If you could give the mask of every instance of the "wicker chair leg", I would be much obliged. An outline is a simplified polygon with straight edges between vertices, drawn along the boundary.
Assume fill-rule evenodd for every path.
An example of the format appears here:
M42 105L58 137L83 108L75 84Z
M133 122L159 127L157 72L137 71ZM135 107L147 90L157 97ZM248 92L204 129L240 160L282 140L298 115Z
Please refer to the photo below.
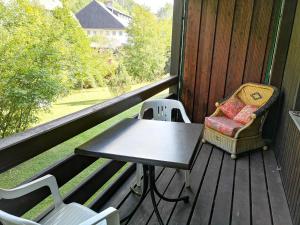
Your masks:
M237 158L236 154L231 154L231 159L235 160Z

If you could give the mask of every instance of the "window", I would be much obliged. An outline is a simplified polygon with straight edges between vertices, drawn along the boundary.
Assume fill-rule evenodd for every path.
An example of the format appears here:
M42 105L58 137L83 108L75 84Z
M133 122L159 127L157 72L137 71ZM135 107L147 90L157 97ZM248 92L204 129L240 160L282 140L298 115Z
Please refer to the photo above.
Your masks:
M4 68L5 76L12 76L8 79L16 79L18 73L20 68L29 73L33 66L42 72L49 71L49 75L51 79L42 80L33 76L27 82L39 82L39 87L46 87L51 86L51 93L41 102L38 90L28 85L28 87L19 87L11 83L11 88L24 88L24 97L19 99L25 102L20 102L18 110L23 113L25 103L29 107L35 107L32 112L39 109L39 112L29 115L20 113L20 118L13 122L5 121L5 125L9 123L9 129L2 131L0 126L0 140L2 132L4 137L18 132L24 128L17 127L20 122L26 129L56 119L97 103L101 102L105 99L109 99L144 84L144 78L150 81L158 79L162 76L168 75L169 64L165 65L152 62L151 67L155 67L155 71L160 71L156 74L153 74L153 69L143 68L138 68L138 64L135 60L145 60L139 58L139 54L132 54L137 51L150 51L146 53L151 57L163 58L163 61L169 63L170 53L170 49L165 49L166 53L162 51L152 51L155 47L162 46L170 46L170 43L163 43L171 40L172 23L167 23L163 28L170 37L159 39L159 35L155 36L158 45L153 46L145 41L140 49L132 41L147 38L153 38L152 25L156 28L160 26L158 15L148 11L146 12L154 14L150 21L146 27L139 27L140 21L137 20L136 24L132 23L133 29L137 29L138 32L128 34L124 28L98 28L88 24L85 26L73 26L78 19L63 21L68 28L63 31L67 34L57 37L55 31L48 33L53 36L54 44L70 49L68 51L63 51L48 59L52 61L46 65L31 65L27 67L22 66L22 62L13 68L9 65L10 61L4 59L10 55L14 55L17 48L12 45L5 49L10 53L2 55L1 59L7 63L7 68ZM37 27L37 33L26 34L22 44L26 45L27 41L32 39L42 31L45 25L41 26L41 20L44 23L51 28L55 29L55 23L59 22L60 18L56 18L53 14L45 12L40 12L38 7L31 7L34 13L31 15L15 14L16 9L22 11L25 6L27 7L27 4L10 4L6 5L7 15L6 21L23 20L25 17L24 27L30 21L30 26ZM45 48L35 54L28 54L21 59L25 61L32 57L42 57L50 52ZM0 122L2 118L1 114L9 117L9 107L16 107L12 105L6 105L4 109L0 109ZM125 70L141 70L138 78L131 82L130 71ZM11 24L9 34L13 37L18 34L12 29L18 29L18 24ZM39 21L31 20L35 13L39 13L42 19ZM31 104L26 95L30 92L33 102L38 100L39 104ZM83 37L86 44L82 45L82 51L75 51L81 41L82 43ZM78 92L91 94L84 101ZM121 82L118 79L120 74L126 76L126 80ZM67 75L61 76L56 76L54 72L56 70ZM64 58L64 67L60 67L59 58ZM84 32L84 37L77 36L73 34L79 32ZM126 48L127 54L123 53L123 47L128 45L133 48ZM75 64L72 57L79 59L91 59L89 60L80 60ZM0 39L4 46L11 39L4 40ZM73 71L81 71L81 76L76 76ZM122 14L119 14L122 20L129 19ZM70 34L74 36L71 43L68 38ZM40 40L42 44L49 44L46 40ZM68 92L66 98L60 94ZM46 82L55 82L55 85L50 85ZM101 76L97 73L100 69L103 76ZM118 68L111 70L112 65ZM50 95L53 91L55 98ZM78 103L71 103L75 99ZM33 121L28 125L26 121ZM126 57L123 55L131 55L131 57ZM59 0L47 0L57 2ZM1 80L0 78L0 92L1 90ZM14 97L7 94L6 97ZM49 112L43 110L49 108ZM172 20L171 16L167 20ZM164 4L160 5L163 9ZM15 102L9 100L12 104ZM181 17L177 20L181 21ZM109 79L109 83L105 81Z
M83 27L74 25L77 20L74 16L74 20L55 17L55 14L31 5L29 0L22 4L5 4L5 11L7 12L5 20L10 22L8 33L10 38L0 38L7 54L2 54L0 60L6 63L0 74L13 82L6 83L6 79L0 79L0 93L7 103L0 106L0 121L5 123L5 129L0 129L0 138L15 134L22 130L33 128L39 125L65 116L115 97L131 90L141 87L166 75L163 64L154 62L150 65L158 74L152 74L152 69L138 67L140 63L136 63L135 59L149 61L139 57L140 54L131 54L133 57L127 59L127 52L123 52L122 47L126 45L128 33L122 29L109 30L105 29L95 29L91 26ZM47 168L73 153L78 143L90 139L89 135L94 135L102 132L110 126L111 121L106 121L96 127L88 130L88 134L79 134L73 138L56 146L33 158L10 170L0 175L0 186L12 188L30 177L34 176L39 170ZM25 46L34 41L39 34L47 32L50 37L39 40L41 45L58 46L69 51L60 51L56 54L51 54L51 48L42 48L37 51L29 49L17 59L18 63L10 60L9 56L18 54L18 47ZM162 51L149 51L158 46L150 46L146 44L139 49L133 45L132 49L126 48L128 52L133 53L138 50L146 52L150 57L157 56L168 60L169 49ZM44 209L50 207L51 201L44 201L25 215L31 219L37 217ZM111 120L118 121L135 115L139 112L140 104L118 115ZM38 73L46 73L48 76L26 76L26 82L37 85L22 85L22 82L14 82L20 78L19 71L25 74L30 74L33 70ZM89 176L99 169L106 161L101 159L85 169L84 173ZM79 175L68 183L68 188L74 190L84 179ZM17 38L19 26L37 28L23 34L24 38ZM58 22L65 24L64 35L58 35L54 30ZM144 28L137 28L141 30L136 35L140 38L152 38L153 34L149 31L143 34ZM137 67L141 76L133 80L130 75L132 66L135 71ZM47 60L41 65L31 64L24 66L24 61ZM163 98L169 94L168 90L158 94L157 98ZM15 13L24 11L30 5L31 14ZM19 39L19 43L9 42L12 38ZM38 14L40 18L39 20L31 19ZM22 24L10 23L14 21L22 21ZM16 97L10 93L18 93L18 103ZM105 35L103 39L96 37L100 34ZM160 24L155 18L155 27ZM73 72L79 70L80 76ZM63 59L64 66L61 66L61 59ZM78 32L84 35L73 35ZM45 58L49 53L52 57ZM72 35L72 42L68 39ZM155 1L143 1L149 3ZM56 74L63 74L61 77Z

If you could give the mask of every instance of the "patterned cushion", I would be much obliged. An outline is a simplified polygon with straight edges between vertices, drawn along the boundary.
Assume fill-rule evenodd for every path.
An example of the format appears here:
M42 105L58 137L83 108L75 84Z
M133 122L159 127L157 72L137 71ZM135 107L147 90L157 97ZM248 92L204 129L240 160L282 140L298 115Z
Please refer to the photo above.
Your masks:
M229 118L232 119L238 114L245 105L240 99L236 97L233 97L228 100L224 104L220 106L221 111Z
M220 132L221 133L228 136L233 137L238 130L242 127L243 127L243 124L237 122L226 117L222 116L211 116L205 118L205 125L208 127Z
M247 105L234 117L234 121L244 124L246 124L251 121L251 116L254 112L258 110L258 107L256 106L251 105Z

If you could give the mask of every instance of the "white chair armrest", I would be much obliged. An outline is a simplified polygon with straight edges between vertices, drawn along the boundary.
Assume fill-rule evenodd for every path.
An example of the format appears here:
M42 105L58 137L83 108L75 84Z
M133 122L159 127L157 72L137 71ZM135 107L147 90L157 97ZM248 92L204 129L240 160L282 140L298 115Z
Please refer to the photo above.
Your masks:
M112 207L110 207L96 215L89 219L84 222L83 222L78 225L95 225L102 221L106 220L107 224L108 225L120 225L120 220L118 210Z
M55 207L57 207L63 203L61 195L60 195L57 183L55 177L51 175L47 175L28 183L12 189L6 190L8 189L0 189L0 199L11 199L18 198L34 191L46 186L49 187L54 199Z
M187 115L185 111L181 111L182 118L185 123L191 123L191 122Z
M189 118L186 113L185 109L182 103L181 102L177 103L179 104L179 108L182 118L185 123L191 123L190 119Z

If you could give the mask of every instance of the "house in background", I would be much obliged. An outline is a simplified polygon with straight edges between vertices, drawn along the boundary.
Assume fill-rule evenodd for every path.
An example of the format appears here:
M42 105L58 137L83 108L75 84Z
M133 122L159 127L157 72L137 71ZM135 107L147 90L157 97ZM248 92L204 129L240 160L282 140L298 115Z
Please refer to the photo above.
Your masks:
M37 2L41 5L46 9L49 10L53 10L57 8L57 7L61 7L63 6L61 1L59 0L38 0Z
M82 27L86 32L88 36L92 38L92 47L97 48L111 48L115 49L127 43L128 35L127 37L126 29L132 17L113 8L111 2L107 3L106 5L100 2L94 0L82 9L75 15Z

